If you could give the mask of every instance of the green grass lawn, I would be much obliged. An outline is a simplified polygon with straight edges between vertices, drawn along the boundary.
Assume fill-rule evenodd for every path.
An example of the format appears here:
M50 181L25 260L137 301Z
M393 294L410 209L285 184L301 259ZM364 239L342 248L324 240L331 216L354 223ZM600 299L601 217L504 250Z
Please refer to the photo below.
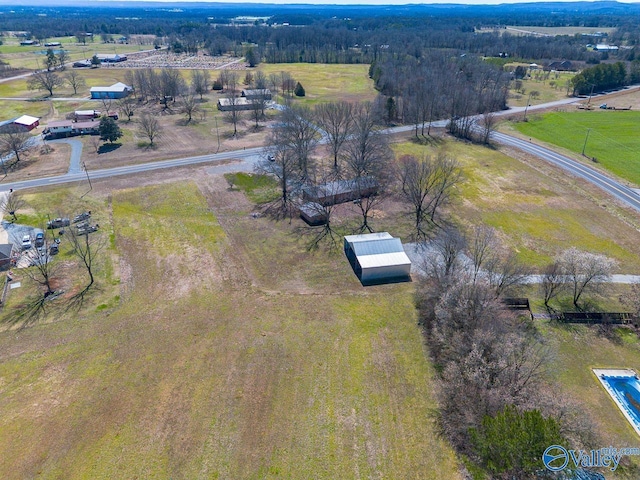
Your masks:
M116 244L121 256L122 300L80 317L63 316L54 323L0 336L0 477L5 478L200 478L264 479L459 478L455 454L435 432L432 370L425 354L412 300L413 284L399 284L365 289L359 285L342 256L324 255L322 276L314 275L321 254L307 252L289 224L249 218L241 211L226 208L226 197L244 194L222 190L205 198L192 183L172 183L113 192L110 196ZM255 229L281 232L260 237L261 258L252 254L253 239L245 236L245 218ZM272 269L263 284L260 265L277 267L286 256L292 271ZM223 212L221 221L211 211L210 203ZM298 274L307 288L294 285Z
M638 125L640 121L640 112L632 111L615 111L595 110L580 112L556 112L532 117L528 122L514 124L515 128L523 134L561 147L578 154L584 153L589 158L595 157L599 165L622 178L640 186L640 137L638 133Z

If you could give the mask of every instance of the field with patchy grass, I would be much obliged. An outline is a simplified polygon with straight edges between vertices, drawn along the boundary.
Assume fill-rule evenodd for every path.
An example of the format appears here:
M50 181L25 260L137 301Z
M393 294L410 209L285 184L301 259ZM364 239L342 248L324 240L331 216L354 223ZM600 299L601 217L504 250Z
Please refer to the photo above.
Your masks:
M46 52L49 47L55 50L62 48L68 52L70 62L90 58L95 54L121 54L153 49L152 41L145 45L139 44L135 44L104 43L97 37L94 42L89 41L85 44L79 43L74 35L71 37L57 37L46 40L49 42L61 42L61 47L27 46L20 46L20 39L12 37L2 37L3 45L0 45L0 54L3 60L15 68L23 68L34 69L43 68L46 57Z
M640 252L637 247L640 242L640 232L626 220L610 214L602 206L601 196L593 197L564 174L558 174L540 161L528 158L529 165L495 150L456 142L447 142L439 146L461 162L466 180L460 187L458 199L452 210L459 223L467 227L484 224L496 228L507 245L518 253L519 258L534 267L539 268L550 262L559 252L572 246L596 253L602 253L618 260L621 272L634 274L640 272ZM411 154L421 156L435 153L435 149L410 143L402 143L393 146L397 154Z
M572 72L545 72L541 71L531 71L531 77L520 80L522 84L522 88L516 92L514 87L516 83L512 82L512 87L509 93L508 102L509 106L525 106L528 100L530 105L537 105L567 98L572 91L569 85L570 80L576 75ZM514 67L519 64L509 64ZM521 65L528 66L525 63Z
M572 112L555 112L531 117L528 122L514 124L515 128L524 135L542 140L577 154L583 153L588 157L597 159L595 166L599 166L636 185L640 185L640 162L638 158L640 151L640 138L637 134L637 126L640 119L640 111L613 111L597 109L592 111Z
M178 183L115 191L107 197L112 212L116 246L120 256L121 299L117 304L80 315L59 317L55 322L0 336L0 475L4 478L114 478L364 478L458 478L456 456L435 433L432 372L425 355L413 308L411 283L363 289L340 254L308 252L291 225L249 216L252 205L222 178L201 176L196 184Z

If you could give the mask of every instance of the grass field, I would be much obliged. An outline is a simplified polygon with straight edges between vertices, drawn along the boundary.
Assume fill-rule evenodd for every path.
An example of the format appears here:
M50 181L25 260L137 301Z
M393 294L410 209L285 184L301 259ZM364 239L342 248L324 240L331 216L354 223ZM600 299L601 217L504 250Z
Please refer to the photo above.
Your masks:
M459 223L468 227L485 224L496 228L507 245L518 253L519 258L535 268L539 268L548 263L561 251L572 246L585 250L611 256L619 261L621 271L632 273L640 272L640 253L637 248L640 238L640 233L626 222L607 213L597 202L585 197L583 192L572 192L565 177L559 181L545 172L491 149L454 142L445 143L444 149L462 164L466 180L459 189L459 197L452 209ZM434 153L434 149L410 143L403 143L393 146L397 154L410 154L421 156Z
M88 41L85 45L78 43L76 37L58 37L47 40L51 42L61 42L61 47L49 47L55 50L62 48L68 52L69 57L69 61L75 61L90 58L95 54L118 54L134 52L153 49L153 45L139 45L125 44L103 43L99 38L92 42ZM13 38L3 38L4 45L0 45L0 53L2 60L8 63L13 67L18 68L25 68L32 69L43 68L47 48L42 45L38 46L19 46L19 39Z
M637 134L637 126L640 119L640 111L618 111L596 110L579 112L556 112L532 117L528 122L514 124L515 128L523 134L561 147L578 154L584 153L588 158L596 157L599 165L622 178L640 186L640 138Z
M508 102L509 106L525 106L528 100L530 105L537 105L567 98L567 84L575 74L571 72L534 72L531 77L521 80L524 93L516 91L512 88L509 95ZM537 96L530 96L531 92L538 92Z
M5 478L191 478L413 478L458 479L456 456L436 434L433 422L432 372L426 360L412 302L412 284L401 284L362 289L341 255L307 253L289 226L247 216L240 191L228 191L225 180L199 179L200 193L193 183L177 183L112 192L111 201L116 244L121 256L121 303L77 318L68 317L14 334L0 334L0 477ZM262 271L268 265L279 265L284 245L291 270ZM253 237L261 237L260 258L251 253ZM322 277L313 272L326 264Z
M507 26L507 32L511 34L516 33L525 34L532 33L536 33L553 36L560 35L592 34L597 32L610 33L614 30L614 28L608 27L597 27L575 26L552 27L534 26ZM595 41L593 42L586 41L586 43L595 43Z
M294 102L309 105L329 101L343 100L352 102L359 101L374 101L376 94L372 81L368 76L368 65L343 65L307 64L300 63L296 64L262 64L258 67L268 76L273 73L279 73L283 71L290 73L294 79L302 84L307 95L303 98L294 97Z

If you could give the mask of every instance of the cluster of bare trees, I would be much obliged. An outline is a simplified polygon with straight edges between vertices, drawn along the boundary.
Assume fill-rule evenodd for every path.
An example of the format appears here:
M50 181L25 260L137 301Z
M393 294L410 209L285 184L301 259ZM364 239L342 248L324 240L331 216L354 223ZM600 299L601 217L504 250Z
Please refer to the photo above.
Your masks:
M304 189L313 189L324 192L327 197L332 197L346 185L360 198L353 204L360 214L360 223L356 231L372 231L371 212L387 195L394 171L392 162L393 156L385 137L376 127L375 114L370 103L356 104L337 102L319 106L312 110L306 107L290 106L283 111L280 120L269 137L266 149L266 158L257 165L258 172L273 175L278 181L281 194L278 200L269 207L277 216L289 216L296 212ZM311 204L325 220L319 234L312 244L327 236L334 239L331 219L334 208L333 201ZM325 162L318 146L321 142L325 144L331 156L331 162Z
M611 279L612 272L617 264L614 260L603 255L582 251L573 247L559 254L554 262L546 267L541 278L540 287L545 306L549 312L555 311L552 302L561 300L566 296L570 297L574 308L579 311L583 310L588 303L584 297L601 295L606 289Z
M449 204L455 192L456 187L462 179L462 171L457 161L445 153L441 152L434 157L428 156L421 159L411 156L403 156L399 162L400 192L403 199L411 205L414 218L415 232L419 238L424 238L435 229L443 226L441 220L442 207Z
M346 102L333 102L320 105L312 109L296 106L287 106L268 140L264 159L256 166L259 172L271 175L277 179L281 193L277 202L270 205L271 210L281 216L291 215L298 208L304 189L324 192L325 197L333 197L336 193L332 189L339 190L348 187L357 199L352 205L358 211L360 221L354 232L372 232L373 211L391 195L396 195L408 205L415 220L416 237L424 238L445 225L442 214L444 207L450 203L462 178L461 169L457 161L444 153L420 159L408 155L396 163L385 134L378 126L379 112L372 103L351 104ZM330 202L312 205L324 220L323 229L324 235L332 235L331 217L335 206ZM327 162L319 145L323 145L331 159Z
M441 229L438 235L424 250L423 276L420 280L416 296L420 319L432 357L440 373L438 394L441 405L441 421L445 432L459 450L473 457L469 435L471 430L479 427L485 418L494 416L504 409L514 407L519 410L539 409L546 414L562 420L574 408L557 396L545 379L545 362L551 353L528 320L506 309L501 299L512 293L525 274L525 268L502 248L494 232L487 228L477 228L468 236L452 228ZM578 423L563 425L563 434L579 443L590 436L590 426Z
M440 119L449 119L448 129L451 134L460 137L470 139L478 135L476 115L481 114L486 116L484 125L490 127L482 133L482 139L487 142L494 125L491 113L506 108L509 78L507 73L474 57L453 57L436 51L419 60L411 58L392 58L373 64L369 72L378 89L385 98L390 99L388 117L391 122L395 114L402 122L416 125L415 134L429 135L428 125L432 121Z

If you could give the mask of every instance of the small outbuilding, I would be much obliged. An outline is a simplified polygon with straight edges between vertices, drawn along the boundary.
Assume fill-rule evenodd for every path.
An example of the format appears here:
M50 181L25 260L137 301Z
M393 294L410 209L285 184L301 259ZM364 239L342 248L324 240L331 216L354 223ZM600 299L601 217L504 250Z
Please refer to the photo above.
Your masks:
M243 89L241 92L241 96L246 98L250 100L252 99L261 100L272 100L272 92L268 89Z
M14 248L13 244L0 244L0 270L6 269L10 267L12 257L13 249Z
M378 184L375 178L371 177L364 177L357 179L341 180L330 182L315 186L310 186L303 188L303 200L318 203L325 206L339 204L368 197L376 194L378 190Z
M22 115L22 116L1 122L0 123L0 133L23 132L27 132L31 131L39 126L39 118L27 115Z
M328 219L327 214L325 207L320 204L313 202L307 202L299 207L300 216L308 225L313 226L317 226L326 224Z
M344 251L355 273L364 285L369 284L387 283L399 281L406 281L410 280L411 261L405 252L400 239L392 237L388 232L344 236Z
M31 131L39 126L39 118L28 115L23 115L13 120L13 123L27 131Z
M251 110L254 108L254 104L244 97L238 97L234 98L219 98L217 105L218 110L223 111L240 111Z
M91 87L90 91L92 99L118 99L123 98L127 96L133 91L132 87L120 82L118 82L108 87Z

